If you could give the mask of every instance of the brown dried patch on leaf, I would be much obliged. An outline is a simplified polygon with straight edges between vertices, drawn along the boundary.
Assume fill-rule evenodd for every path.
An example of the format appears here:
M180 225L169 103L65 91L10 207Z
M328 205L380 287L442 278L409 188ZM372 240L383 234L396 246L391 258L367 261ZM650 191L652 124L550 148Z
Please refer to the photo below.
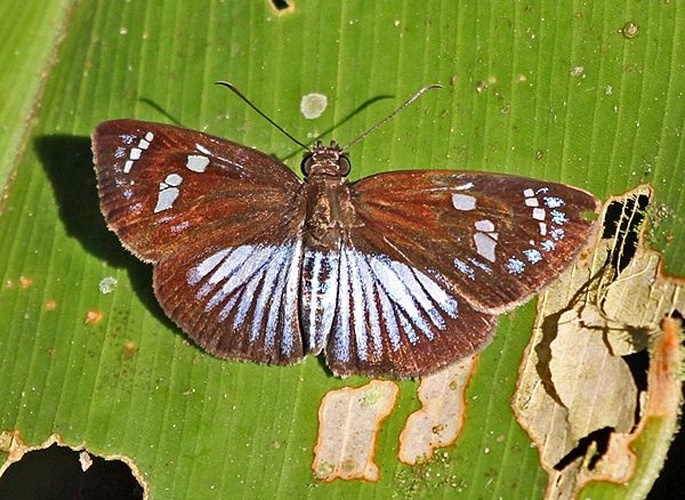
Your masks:
M665 460L670 438L678 429L678 413L682 404L681 377L683 362L683 351L681 347L682 333L682 323L674 318L668 317L661 321L661 331L656 337L651 348L651 356L648 374L648 389L646 394L643 415L637 428L631 433L617 433L612 435L606 453L599 459L593 472L582 471L580 484L592 481L609 481L621 484L627 484L635 474L638 461L634 451L639 445L639 440L648 440L650 445L661 446L661 450L653 452L652 460ZM661 467L650 470L644 470L644 474L656 475ZM643 482L649 487L655 478L646 481L643 476Z
M327 481L332 481L337 478L348 480L353 479L362 479L376 482L379 478L379 470L374 461L376 441L380 424L389 414L394 406L399 389L395 382L373 380L367 385L357 388L345 388L328 392L322 400L319 409L319 430L317 443L314 449L315 457L312 466L316 478Z
M633 426L638 396L638 392L628 365L621 357L613 356L609 351L600 332L589 332L579 335L578 325L582 325L589 315L594 319L599 314L595 308L584 308L580 317L573 310L560 314L556 337L550 344L550 358L549 366L551 382L562 406L567 409L567 424L571 439L574 443L600 429L610 427L620 432L629 432Z
M94 310L91 310L86 312L85 318L84 320L85 324L90 325L98 323L104 318L104 316L102 312Z
M540 297L535 328L520 368L519 382L513 405L518 419L538 448L543 466L550 475L547 493L549 497L569 498L575 495L583 481L612 469L622 478L630 460L623 441L646 414L639 406L645 395L640 392L626 359L622 357L643 350L653 338L663 317L685 309L685 296L682 283L660 273L660 254L642 247L643 223L651 195L649 187L641 186L633 191L607 202L601 223L602 232L592 246L584 251L574 267L568 270Z
M398 456L401 461L411 465L431 458L436 448L450 445L455 441L463 425L465 409L464 391L470 377L476 366L476 356L470 356L434 374L422 378L418 391L418 396L422 404L422 408L409 416L400 435L400 448Z

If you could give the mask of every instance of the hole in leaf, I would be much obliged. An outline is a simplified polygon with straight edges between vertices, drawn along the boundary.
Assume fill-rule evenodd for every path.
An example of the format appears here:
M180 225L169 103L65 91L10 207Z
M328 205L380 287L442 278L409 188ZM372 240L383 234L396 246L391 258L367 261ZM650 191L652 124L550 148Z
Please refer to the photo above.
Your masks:
M619 273L627 266L633 257L637 248L640 233L649 203L649 196L642 194L619 201L613 201L607 206L604 224L603 240L615 238L616 242L610 256L612 266Z
M74 450L68 447L54 444L46 448L27 452L20 460L8 466L0 478L0 498L28 499L33 498L49 499L53 498L119 500L137 500L143 498L143 487L136 479L130 467L122 460L106 460L82 450Z
M291 5L288 1L284 0L271 0L271 3L275 10L280 11L284 11L290 8L292 6Z
M607 451L610 437L614 429L610 427L607 427L597 430L580 439L577 446L558 462L554 467L555 470L561 471L572 463L577 459L582 457L586 457L588 470L593 470L598 461Z

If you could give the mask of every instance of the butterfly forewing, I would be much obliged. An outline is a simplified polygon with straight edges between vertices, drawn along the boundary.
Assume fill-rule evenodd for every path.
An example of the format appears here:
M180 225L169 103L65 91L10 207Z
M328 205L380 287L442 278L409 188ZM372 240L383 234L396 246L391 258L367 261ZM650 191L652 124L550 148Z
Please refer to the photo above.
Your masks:
M301 182L288 168L270 156L240 145L199 132L161 124L130 120L117 120L99 124L93 135L94 158L102 211L110 227L133 253L148 261L157 261L198 238L209 239L218 227L230 243L238 243L256 229L275 225L282 214L294 201Z
M598 200L587 192L562 184L511 176L472 172L438 171L412 171L381 174L364 179L350 186L359 222L351 232L351 239L373 243L376 251L416 267L424 272L436 272L450 283L448 288L478 310L493 314L508 310L521 303L557 276L573 259L591 234L595 214L599 207Z

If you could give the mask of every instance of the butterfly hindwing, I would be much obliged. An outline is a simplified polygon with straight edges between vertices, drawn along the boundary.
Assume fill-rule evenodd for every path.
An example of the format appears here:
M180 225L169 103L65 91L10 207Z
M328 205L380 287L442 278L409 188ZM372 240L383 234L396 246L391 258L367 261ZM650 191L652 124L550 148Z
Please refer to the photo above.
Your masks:
M299 361L304 354L298 318L300 274L302 255L302 244L298 236L297 219L290 219L284 226L270 228L269 234L256 235L254 239L235 246L229 246L218 237L211 246L204 242L186 247L172 258L165 259L155 265L154 278L155 293L166 313L192 338L208 352L223 358L278 364L289 364Z
M430 373L483 347L490 339L490 334L496 323L496 317L476 311L464 300L452 291L450 284L440 275L419 270L416 266L395 260L373 248L373 243L361 240L357 237L354 244L350 238L344 238L340 255L337 301L334 320L326 348L327 365L338 375L362 374L407 377Z

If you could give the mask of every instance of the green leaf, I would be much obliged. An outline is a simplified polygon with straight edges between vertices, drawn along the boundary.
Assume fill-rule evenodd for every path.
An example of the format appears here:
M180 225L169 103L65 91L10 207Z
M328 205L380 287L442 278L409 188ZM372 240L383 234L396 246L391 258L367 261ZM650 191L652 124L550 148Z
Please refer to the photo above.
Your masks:
M407 415L417 408L415 382L402 381L400 401L382 428L376 454L382 477L378 483L316 482L311 471L319 401L329 389L365 383L363 378L336 380L314 358L287 369L221 361L201 352L164 316L151 291L151 270L124 251L99 214L88 136L99 121L122 117L170 122L224 136L280 157L297 170L299 149L225 89L212 85L216 79L230 80L288 131L305 141L333 128L328 136L346 144L422 86L439 81L446 89L432 92L352 149L353 177L394 169L448 168L505 172L571 183L606 198L646 181L652 183L665 218L652 232L671 272L683 274L685 195L677 176L682 170L685 81L682 77L684 11L667 2L484 2L296 1L292 11L280 14L267 2L167 2L5 2L0 9L2 39L0 87L3 93L0 174L5 181L13 171L0 216L0 320L0 401L4 401L0 428L19 430L27 443L38 444L56 431L71 445L85 444L92 453L129 456L141 471L153 498L302 497L360 498L467 495L511 498L542 496L547 478L510 408L519 363L532 322L532 303L504 317L494 342L481 356L478 372L467 392L467 422L458 443L432 464L412 469L397 462L397 438ZM300 97L312 91L328 96L328 109L318 120L306 120L299 112ZM102 294L97 285L110 275L118 281L113 294ZM629 20L639 24L638 36L629 39L619 31ZM87 311L101 312L102 321L86 325Z

